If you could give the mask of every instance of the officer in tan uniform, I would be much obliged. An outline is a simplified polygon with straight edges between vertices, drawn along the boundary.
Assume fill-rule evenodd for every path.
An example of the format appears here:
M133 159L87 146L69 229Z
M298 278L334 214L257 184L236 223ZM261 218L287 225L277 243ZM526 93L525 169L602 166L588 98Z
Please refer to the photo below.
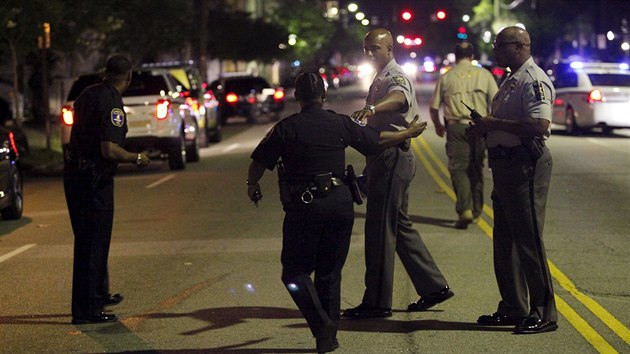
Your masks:
M437 135L443 138L446 133L446 150L449 161L448 166L452 183L457 199L455 208L459 218L454 227L461 229L466 229L470 223L481 215L484 202L483 197L483 161L485 157L485 145L482 139L467 136L465 131L470 121L470 111L464 106L463 102L472 107L483 116L487 116L492 100L498 89L496 82L488 70L473 65L471 61L474 56L474 49L471 43L464 42L456 44L455 53L457 65L442 76L436 85L431 102L430 115L435 127ZM440 122L439 109L443 104L444 125Z
M362 303L356 307L344 310L343 316L352 319L390 317L392 313L393 278L395 257L397 252L420 298L408 306L407 311L423 311L450 298L454 295L417 231L414 229L407 213L409 186L415 175L415 157L407 142L386 149L376 155L368 156L366 168L368 179L368 195L365 226L365 260L366 264L365 289ZM377 73L370 87L364 108L353 113L352 118L361 121L367 121L367 125L381 132L397 131L406 128L413 117L418 115L418 107L413 83L396 62L393 55L393 40L390 32L382 28L377 28L370 31L364 39L364 52L376 68Z
M478 136L486 135L489 163L492 170L494 185L492 195L494 214L493 247L495 273L501 297L497 310L494 314L480 316L477 322L483 325L515 325L514 334L531 334L557 330L557 314L552 283L545 252L543 236L546 203L552 171L552 157L544 142L550 135L550 125L555 92L552 83L542 69L535 64L530 53L531 39L524 29L515 26L505 28L497 36L493 45L496 62L501 66L509 67L513 74L504 81L493 101L491 115L477 120L468 132Z

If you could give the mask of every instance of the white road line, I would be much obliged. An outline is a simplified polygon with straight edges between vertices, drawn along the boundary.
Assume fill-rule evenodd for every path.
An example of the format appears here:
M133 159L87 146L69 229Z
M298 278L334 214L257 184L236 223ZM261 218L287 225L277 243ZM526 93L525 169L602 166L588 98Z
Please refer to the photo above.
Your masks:
M29 249L37 245L35 244L27 244L9 253L2 256L0 256L0 263L4 262L4 261Z
M235 143L228 146L223 149L223 152L228 152L236 149L241 146L239 145L241 144Z
M145 187L146 189L150 189L155 187L171 179L175 178L175 174L170 174L166 176L153 183L150 184Z

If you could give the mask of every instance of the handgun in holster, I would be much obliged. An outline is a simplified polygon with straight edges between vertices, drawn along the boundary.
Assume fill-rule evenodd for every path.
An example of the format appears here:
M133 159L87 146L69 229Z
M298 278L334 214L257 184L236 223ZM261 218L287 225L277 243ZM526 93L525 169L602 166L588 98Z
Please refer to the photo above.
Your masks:
M348 186L351 192L354 201L357 205L361 205L363 202L360 191L356 174L352 165L348 165L345 171L344 179L344 183Z

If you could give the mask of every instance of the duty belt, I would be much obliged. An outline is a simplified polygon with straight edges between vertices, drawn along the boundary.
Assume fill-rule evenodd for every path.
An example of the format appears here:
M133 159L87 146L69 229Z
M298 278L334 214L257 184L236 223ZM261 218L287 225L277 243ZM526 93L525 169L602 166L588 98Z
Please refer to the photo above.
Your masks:
M521 145L510 147L505 147L501 146L493 147L488 148L488 158L493 159L503 159L508 158L514 155L525 151L524 147Z
M301 201L306 204L310 204L315 199L315 195L312 193L319 194L326 194L330 191L325 187L321 188L313 185L310 185L304 189L300 196ZM331 177L331 187L335 187L343 185L343 179L335 177Z

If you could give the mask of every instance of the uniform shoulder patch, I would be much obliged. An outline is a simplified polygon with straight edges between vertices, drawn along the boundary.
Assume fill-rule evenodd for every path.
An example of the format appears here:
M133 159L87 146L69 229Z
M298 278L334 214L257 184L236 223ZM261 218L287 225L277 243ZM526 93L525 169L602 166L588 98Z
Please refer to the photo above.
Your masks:
M403 76L393 76L392 79L397 85L406 87L407 85L407 81L405 77Z
M121 127L124 125L125 121L125 115L123 110L119 108L115 108L111 110L110 115L110 119L112 124L117 127Z
M546 97L543 85L539 80L537 80L533 82L533 87L536 99L539 101L542 101L546 99Z

